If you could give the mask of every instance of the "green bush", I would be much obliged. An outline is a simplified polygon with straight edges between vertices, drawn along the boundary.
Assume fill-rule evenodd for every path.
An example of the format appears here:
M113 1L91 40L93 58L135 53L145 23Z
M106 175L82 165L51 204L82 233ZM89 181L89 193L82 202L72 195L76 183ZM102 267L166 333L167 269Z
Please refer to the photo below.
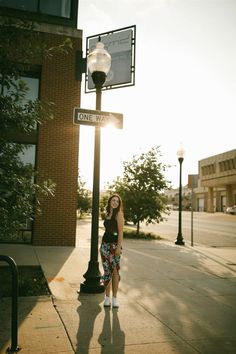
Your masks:
M123 234L124 238L137 239L154 240L161 240L162 238L158 235L156 235L152 233L139 232L139 234L137 234L136 230L130 230L125 228Z

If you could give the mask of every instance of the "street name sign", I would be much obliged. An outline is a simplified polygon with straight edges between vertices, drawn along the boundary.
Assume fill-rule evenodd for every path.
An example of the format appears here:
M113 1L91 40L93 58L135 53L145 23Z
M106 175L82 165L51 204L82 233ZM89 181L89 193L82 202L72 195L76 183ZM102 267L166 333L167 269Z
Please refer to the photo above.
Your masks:
M123 127L123 114L119 113L107 112L96 110L91 110L79 108L74 108L73 121L73 123L77 125L81 125L98 126L103 127L109 124L113 125L117 128L122 129Z

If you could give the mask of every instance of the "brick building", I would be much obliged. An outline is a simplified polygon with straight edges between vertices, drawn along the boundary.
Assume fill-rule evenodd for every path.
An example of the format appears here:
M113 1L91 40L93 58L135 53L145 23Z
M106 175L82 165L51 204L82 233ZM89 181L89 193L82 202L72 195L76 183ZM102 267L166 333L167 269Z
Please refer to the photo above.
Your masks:
M42 214L36 217L32 224L28 223L26 230L22 230L22 235L31 243L35 245L75 246L77 194L79 127L73 124L73 108L80 106L80 91L81 83L76 80L76 52L82 49L82 31L77 29L78 0L44 1L45 0L23 1L1 0L0 5L0 16L12 16L32 20L37 22L36 30L42 34L42 41L51 47L61 44L65 38L70 38L74 47L66 54L56 54L49 60L45 60L39 65L34 65L28 74L24 73L24 78L30 89L29 93L32 98L37 98L54 103L53 109L54 119L47 121L37 128L37 132L31 136L16 138L18 144L27 142L28 148L24 157L28 161L32 162L40 173L40 180L51 178L56 184L55 197L45 199L41 205Z

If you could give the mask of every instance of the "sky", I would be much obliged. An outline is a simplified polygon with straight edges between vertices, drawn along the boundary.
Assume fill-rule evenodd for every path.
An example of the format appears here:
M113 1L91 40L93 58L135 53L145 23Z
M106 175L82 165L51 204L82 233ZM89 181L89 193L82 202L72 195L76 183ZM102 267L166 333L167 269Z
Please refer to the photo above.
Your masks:
M79 0L78 28L83 30L83 38L84 54L86 47L86 37L136 24L136 49L135 86L106 91L102 95L102 111L124 113L124 129L101 128L101 161L100 184L101 189L118 176L122 176L122 161L132 161L133 156L149 151L153 146L160 146L161 156L160 161L171 166L166 173L166 177L175 189L179 186L179 166L177 154L180 144L184 147L185 155L182 167L182 184L187 185L189 174L197 174L199 160L236 148L236 39L236 0L88 0ZM88 188L92 188L94 141L94 127L81 126L79 154L79 173ZM88 109L95 109L96 98L95 93L82 93L81 108ZM84 92L84 76L82 86Z

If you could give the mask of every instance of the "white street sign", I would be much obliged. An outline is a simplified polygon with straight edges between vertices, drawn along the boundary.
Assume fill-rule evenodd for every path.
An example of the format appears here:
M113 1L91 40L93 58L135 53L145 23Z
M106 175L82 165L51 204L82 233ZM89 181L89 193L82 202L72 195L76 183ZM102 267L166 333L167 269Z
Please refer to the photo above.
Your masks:
M79 108L74 108L74 113L73 120L74 124L90 125L95 126L99 126L103 127L109 124L113 125L117 128L122 129L123 127L123 114L119 113L107 112L96 110L90 110Z

